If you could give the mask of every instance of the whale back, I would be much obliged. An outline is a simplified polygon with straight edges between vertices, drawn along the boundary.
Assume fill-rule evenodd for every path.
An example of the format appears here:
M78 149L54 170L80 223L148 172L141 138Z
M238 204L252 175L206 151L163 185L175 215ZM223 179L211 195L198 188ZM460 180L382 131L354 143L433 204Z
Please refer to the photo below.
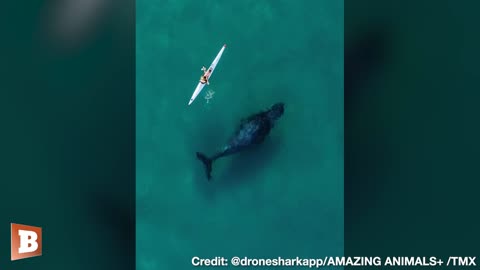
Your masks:
M264 111L263 113L256 114L243 121L238 128L234 135L230 140L228 145L229 151L233 151L238 150L242 148L261 143L265 138L268 134L272 126L272 122L270 120L266 115Z
M254 145L261 144L269 134L274 125L274 122L282 116L284 112L284 103L275 103L269 110L257 113L250 116L246 119L242 120L239 126L227 145L224 147L223 155L226 155L237 152L247 147Z

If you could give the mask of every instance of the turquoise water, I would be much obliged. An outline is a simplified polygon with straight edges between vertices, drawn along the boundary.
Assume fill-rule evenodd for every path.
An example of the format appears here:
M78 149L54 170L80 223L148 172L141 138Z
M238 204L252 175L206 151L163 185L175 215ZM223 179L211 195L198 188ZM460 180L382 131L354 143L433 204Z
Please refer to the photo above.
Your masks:
M190 269L192 257L235 256L257 258L296 257L313 258L343 254L343 1L331 0L293 1L237 0L198 1L194 0L137 0L137 269ZM202 164L195 157L196 150L211 155L221 148L243 118L260 111L279 101L285 102L285 113L263 145L254 150L218 160L213 166L213 182L207 182ZM224 43L228 46L208 85L191 106L187 104L201 74L200 67L209 65ZM208 102L204 97L209 90L215 93Z

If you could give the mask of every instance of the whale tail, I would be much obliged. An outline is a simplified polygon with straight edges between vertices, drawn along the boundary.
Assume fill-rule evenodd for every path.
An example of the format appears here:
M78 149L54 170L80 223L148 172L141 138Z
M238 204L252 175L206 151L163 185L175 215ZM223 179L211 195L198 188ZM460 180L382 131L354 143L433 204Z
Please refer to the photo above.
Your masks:
M199 152L196 153L198 159L204 164L206 172L207 177L210 182L211 176L211 175L213 159L209 158L205 155Z

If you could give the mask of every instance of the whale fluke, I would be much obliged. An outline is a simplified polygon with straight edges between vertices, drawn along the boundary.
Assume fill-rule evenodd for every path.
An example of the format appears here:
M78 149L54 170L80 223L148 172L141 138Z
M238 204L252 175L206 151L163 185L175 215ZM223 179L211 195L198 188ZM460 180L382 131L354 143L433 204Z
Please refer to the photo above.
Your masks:
M205 167L207 177L210 182L211 176L211 175L213 159L208 158L207 156L199 152L196 153L198 159L201 160Z

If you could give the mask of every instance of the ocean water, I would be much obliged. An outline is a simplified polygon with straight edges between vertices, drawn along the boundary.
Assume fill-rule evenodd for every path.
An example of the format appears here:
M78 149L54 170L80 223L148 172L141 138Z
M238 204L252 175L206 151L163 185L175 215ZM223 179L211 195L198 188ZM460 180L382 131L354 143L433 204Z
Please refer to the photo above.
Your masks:
M190 269L192 256L203 258L239 256L253 258L322 258L328 255L343 256L343 1L339 0L218 0L214 1L178 0L137 0L137 52L136 137L137 157L137 266L139 270L160 269ZM211 155L222 148L243 118L267 108L277 102L285 102L285 112L263 145L244 153L220 159L213 164L213 180L208 182L201 162L196 159L195 152L199 151ZM227 47L208 85L191 106L186 106L201 74L200 67L209 65L224 43ZM210 90L215 94L207 101L204 95Z

